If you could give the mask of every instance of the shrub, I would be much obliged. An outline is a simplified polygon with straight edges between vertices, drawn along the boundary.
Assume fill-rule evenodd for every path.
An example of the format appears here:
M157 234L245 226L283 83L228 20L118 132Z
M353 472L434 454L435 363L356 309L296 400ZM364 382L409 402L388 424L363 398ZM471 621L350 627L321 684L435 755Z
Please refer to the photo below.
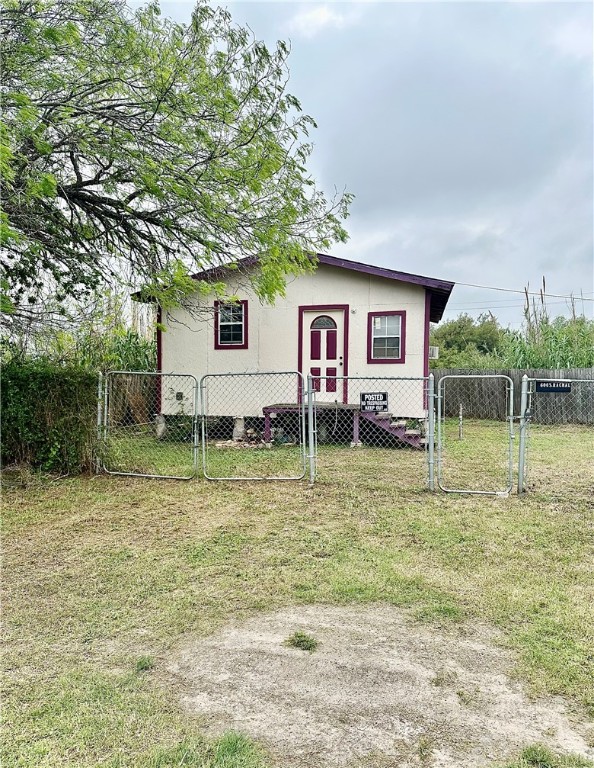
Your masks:
M48 472L75 473L91 468L96 435L97 391L97 375L77 366L61 366L46 360L13 360L3 366L0 390L2 415L2 464L25 463Z

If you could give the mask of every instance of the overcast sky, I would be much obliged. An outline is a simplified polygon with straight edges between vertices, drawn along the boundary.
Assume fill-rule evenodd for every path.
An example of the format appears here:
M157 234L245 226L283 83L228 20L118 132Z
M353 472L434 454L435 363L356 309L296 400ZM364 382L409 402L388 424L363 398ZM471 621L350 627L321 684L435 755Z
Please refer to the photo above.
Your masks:
M594 296L593 215L593 23L591 3L558 2L350 2L241 2L224 3L237 23L250 25L256 36L272 45L278 39L291 40L290 89L318 124L311 170L325 191L346 188L356 196L347 225L350 241L331 250L333 255L460 282L519 289L538 289L543 275L550 293ZM446 319L466 310L473 314L491 309L504 324L519 327L522 320L522 296L457 286L452 294ZM193 3L181 0L161 3L163 14L188 22ZM567 314L566 301L550 298L551 314ZM594 302L579 304L592 317Z

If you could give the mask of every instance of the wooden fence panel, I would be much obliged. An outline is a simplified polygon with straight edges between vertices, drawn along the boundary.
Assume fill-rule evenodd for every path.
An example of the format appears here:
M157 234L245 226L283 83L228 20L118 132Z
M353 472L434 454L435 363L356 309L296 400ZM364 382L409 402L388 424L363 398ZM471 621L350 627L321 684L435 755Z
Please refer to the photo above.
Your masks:
M534 423L551 424L594 424L594 368L580 369L553 369L549 370L537 369L433 369L436 390L443 376L496 375L505 375L512 379L514 386L514 414L518 415L520 411L521 383L523 375L538 379L564 379L592 381L592 384L575 384L570 395L558 393L547 393L538 395L538 408L534 409ZM507 416L506 390L499 379L469 379L465 380L451 380L446 383L445 417L458 417L459 405L463 404L465 417L504 420Z

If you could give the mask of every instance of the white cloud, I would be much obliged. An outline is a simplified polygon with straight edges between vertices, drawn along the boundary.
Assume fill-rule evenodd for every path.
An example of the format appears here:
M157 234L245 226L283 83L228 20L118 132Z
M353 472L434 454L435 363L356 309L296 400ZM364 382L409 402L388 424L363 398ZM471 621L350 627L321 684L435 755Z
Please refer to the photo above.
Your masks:
M593 46L592 37L592 28L581 19L572 19L559 26L555 31L552 37L551 41L555 49L562 55L579 59L588 59L592 57Z
M310 39L327 30L339 30L352 25L360 18L361 12L358 7L350 7L346 12L327 4L304 8L294 15L288 22L288 31L299 36Z

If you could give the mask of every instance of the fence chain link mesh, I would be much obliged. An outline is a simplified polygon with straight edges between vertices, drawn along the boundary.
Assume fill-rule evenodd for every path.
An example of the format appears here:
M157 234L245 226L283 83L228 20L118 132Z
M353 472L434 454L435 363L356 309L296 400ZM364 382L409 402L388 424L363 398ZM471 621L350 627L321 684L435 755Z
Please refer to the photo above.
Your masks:
M438 484L443 491L485 494L509 494L513 485L514 451L513 404L513 381L505 375L480 375L458 376L445 376L440 380L438 390Z
M528 392L526 422L527 435L524 462L524 473L523 490L556 493L567 493L563 489L571 488L571 494L594 498L594 378L589 380L555 379L532 379L527 382Z
M103 411L103 432L102 463L106 473L178 479L190 479L196 475L197 444L197 381L194 376L170 373L122 372L111 372L106 375Z
M361 377L310 377L306 382L299 372L235 373L203 376L199 386L195 376L171 373L110 372L105 378L98 411L98 434L101 446L100 466L108 473L138 476L189 479L196 475L201 441L202 469L208 479L302 479L308 468L312 481L317 467L319 480L334 483L347 476L350 483L394 491L432 486L433 448L428 434L437 402L437 481L441 490L477 493L507 494L511 488L514 468L513 383L504 375L446 375L440 379L435 403L431 395L433 378ZM594 374L592 379L524 379L521 398L516 394L519 422L519 489L564 493L563 488L590 496L594 493ZM313 389L308 403L308 385Z
M383 489L393 492L407 488L426 489L428 482L427 448L428 416L428 378L350 377L316 377L311 379L313 387L317 468L317 478L323 482L336 482L340 477L372 488L379 492Z
M200 382L200 396L202 415L202 466L205 478L217 480L291 480L304 478L306 468L305 403L306 398L304 378L297 372L273 372L269 373L234 373L205 375Z

